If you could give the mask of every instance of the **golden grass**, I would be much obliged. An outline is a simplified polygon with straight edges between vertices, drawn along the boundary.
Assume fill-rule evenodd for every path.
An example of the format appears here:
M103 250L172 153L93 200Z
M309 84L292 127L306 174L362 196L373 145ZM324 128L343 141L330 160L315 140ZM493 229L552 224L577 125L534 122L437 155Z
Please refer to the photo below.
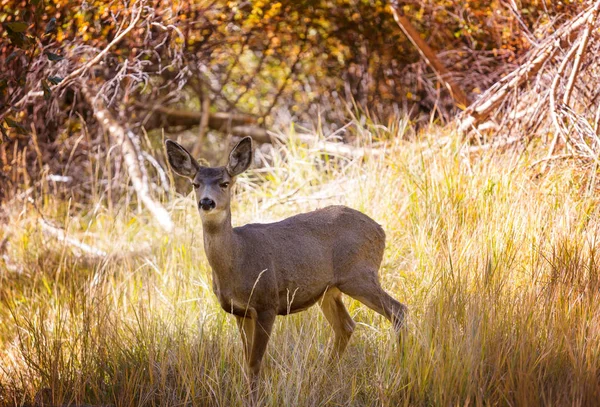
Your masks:
M308 146L294 141L274 152L273 166L240 177L233 212L234 224L273 220L333 203L345 204L365 212L384 226L388 243L380 273L383 287L411 309L405 340L398 346L389 322L353 300L345 299L358 326L340 365L326 366L333 335L318 308L278 320L264 363L261 404L272 406L293 405L593 405L600 397L600 276L597 262L598 204L576 169L565 165L538 179L530 167L536 151L518 155L508 152L468 158L458 138L435 127L415 141L404 141L399 126L355 126L360 140L387 139L385 156L358 160L325 158ZM178 227L172 235L165 235L146 214L124 204L98 205L86 212L70 210L66 203L47 197L38 201L39 214L30 204L8 206L9 222L2 236L10 236L6 257L13 263L0 262L0 404L21 405L43 400L53 404L234 406L245 404L247 389L240 340L233 319L221 310L211 290L210 273L202 248L202 231L192 197L178 197L167 203ZM110 253L106 258L79 257L67 245L43 234L37 222L40 213L69 229L69 234Z

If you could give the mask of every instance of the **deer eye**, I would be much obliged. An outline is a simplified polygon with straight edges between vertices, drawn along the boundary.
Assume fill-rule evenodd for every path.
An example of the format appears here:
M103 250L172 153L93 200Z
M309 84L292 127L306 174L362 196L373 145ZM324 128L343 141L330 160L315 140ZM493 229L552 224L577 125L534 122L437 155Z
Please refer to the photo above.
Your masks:
M229 187L230 183L228 182L223 182L219 184L220 187L224 189Z
M198 189L200 186L198 183L194 182L192 182L192 184L194 188L194 189Z

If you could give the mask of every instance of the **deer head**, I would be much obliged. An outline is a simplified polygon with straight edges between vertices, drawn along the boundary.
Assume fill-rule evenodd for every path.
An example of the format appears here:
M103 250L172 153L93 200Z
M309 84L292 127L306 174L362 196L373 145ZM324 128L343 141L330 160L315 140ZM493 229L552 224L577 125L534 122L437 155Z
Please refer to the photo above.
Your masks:
M221 217L230 212L231 187L237 176L245 171L250 165L252 161L252 140L249 136L240 140L230 153L228 162L225 166L215 167L206 167L199 164L184 147L174 141L166 140L166 146L168 159L171 166L176 173L189 179L194 187L198 210L203 220Z

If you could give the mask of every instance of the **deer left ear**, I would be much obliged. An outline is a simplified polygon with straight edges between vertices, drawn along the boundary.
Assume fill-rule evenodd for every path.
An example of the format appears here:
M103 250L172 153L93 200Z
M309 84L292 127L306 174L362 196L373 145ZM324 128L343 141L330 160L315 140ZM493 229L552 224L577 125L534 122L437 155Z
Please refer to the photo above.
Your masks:
M234 147L230 154L228 164L227 162L226 168L229 175L233 177L238 175L242 173L249 167L252 162L252 141L251 137L245 137Z
M177 143L171 140L166 140L166 150L169 163L175 172L180 175L191 179L194 178L200 167L196 160L191 155L186 149Z

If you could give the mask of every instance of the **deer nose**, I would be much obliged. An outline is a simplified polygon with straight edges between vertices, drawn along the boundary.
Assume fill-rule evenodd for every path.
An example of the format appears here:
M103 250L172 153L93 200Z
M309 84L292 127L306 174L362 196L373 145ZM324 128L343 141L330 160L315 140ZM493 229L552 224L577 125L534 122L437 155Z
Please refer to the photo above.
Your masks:
M204 198L200 200L199 205L200 208L205 211L208 211L215 208L216 207L216 203L211 199L207 198Z

